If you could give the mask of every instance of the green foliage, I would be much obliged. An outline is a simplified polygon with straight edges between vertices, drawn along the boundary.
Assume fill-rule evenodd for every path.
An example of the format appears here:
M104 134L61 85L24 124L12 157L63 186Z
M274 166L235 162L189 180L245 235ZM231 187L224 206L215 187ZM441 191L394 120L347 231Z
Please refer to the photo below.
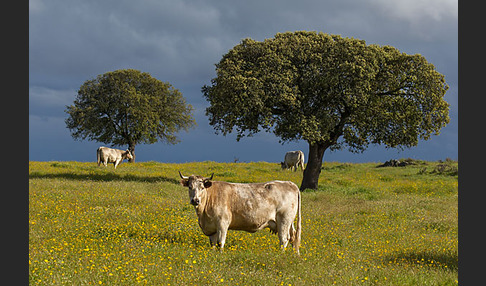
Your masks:
M186 103L181 93L170 85L153 78L150 74L131 69L125 69L106 73L98 76L94 79L86 81L80 88L73 105L67 106L66 112L69 116L65 121L67 126L71 131L73 139L87 139L114 145L128 145L132 147L138 144L152 144L161 140L173 145L179 141L175 134L182 129L186 131L195 124L192 114L192 106Z
M225 54L216 66L216 76L210 84L202 87L202 92L211 105L205 110L211 126L224 135L236 131L238 140L245 136L251 136L262 130L272 132L284 142L305 139L309 144L309 157L301 188L316 189L324 154L327 149L335 150L346 147L353 152L362 152L371 144L381 144L393 148L403 148L417 145L420 139L428 140L431 134L437 134L449 121L449 105L443 98L448 88L443 75L421 55L407 55L390 46L367 45L363 40L313 32L300 31L280 33L262 42L246 39Z
M370 144L383 144L389 147L415 146L419 139L428 139L431 134L436 134L449 122L448 105L443 98L448 87L442 75L420 55L407 55L390 46L368 45L362 40L321 33L300 31L275 34L274 38L260 42L245 38L225 55L216 66L217 77L212 80L211 85L202 87L203 95L212 105L205 110L212 126L225 135L236 130L238 138L255 134L262 129L273 132L283 141L306 140L311 144L326 142L333 150L347 145L351 151L363 151Z
M195 174L206 176L214 172L216 180L236 182L260 182L272 180L290 180L298 184L302 176L301 172L282 171L277 163L258 162L244 163L218 163L209 161L178 164L143 162L120 165L116 171L97 166L95 162L29 162L29 285L320 285L458 285L458 177L433 173L418 174L418 170L424 166L434 169L442 162L431 162L403 167L376 168L377 163L356 164L332 162L324 163L318 190L302 192L302 237L301 254L298 258L292 250L280 252L277 236L265 230L254 233L229 231L225 252L210 250L208 238L201 233L193 207L189 204L187 189L180 185L179 170L186 175Z

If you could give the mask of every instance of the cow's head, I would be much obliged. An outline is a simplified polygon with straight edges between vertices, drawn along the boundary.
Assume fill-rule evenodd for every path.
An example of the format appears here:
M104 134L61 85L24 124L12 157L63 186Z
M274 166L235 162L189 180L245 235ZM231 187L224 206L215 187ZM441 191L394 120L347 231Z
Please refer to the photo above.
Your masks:
M179 170L179 174L182 179L181 181L181 185L188 187L189 191L189 195L190 203L195 206L198 206L201 201L201 197L204 193L212 184L211 180L212 180L214 173L212 174L210 178L204 178L206 177L192 175L188 177L182 175Z
M280 163L282 170L287 168L287 166L284 162L280 162Z
M128 148L125 152L125 155L128 160L132 160L133 158L133 156L130 150Z

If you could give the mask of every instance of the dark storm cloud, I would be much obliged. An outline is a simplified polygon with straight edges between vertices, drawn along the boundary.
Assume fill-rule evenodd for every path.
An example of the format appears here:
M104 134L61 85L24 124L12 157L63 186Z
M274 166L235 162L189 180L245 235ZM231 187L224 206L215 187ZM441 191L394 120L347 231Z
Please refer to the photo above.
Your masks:
M140 67L163 75L186 76L192 64L197 68L201 62L207 60L209 54L213 59L221 52L219 32L218 11L205 5L188 5L181 1L84 1L78 2L66 1L46 2L36 9L31 9L30 18L30 71L35 75L32 84L60 84L61 79L56 77L62 75L70 83L89 78L113 69L129 67ZM218 54L211 54L217 49ZM41 79L37 82L37 76Z
M175 77L194 76L207 71L206 66L212 60L212 65L230 48L246 37L262 40L280 32L300 30L314 30L361 38L374 43L401 46L410 51L417 41L447 41L453 34L450 28L457 26L451 5L443 5L448 1L352 1L348 0L330 1L140 1L37 1L31 1L30 22L30 71L42 79L39 84L63 82L54 72L61 73L64 78L76 81L111 70L128 66L141 66L165 76L171 74ZM421 2L436 4L429 8ZM34 76L32 84L36 84Z
M307 150L305 142L294 145L278 145L278 139L269 134L260 134L254 138L246 138L237 143L233 137L216 136L203 111L208 106L200 91L201 86L209 83L215 75L214 66L228 50L247 37L259 40L272 37L279 32L303 30L318 31L363 39L368 43L394 46L406 53L423 55L445 75L450 88L446 98L451 105L451 122L433 142L444 140L457 149L457 1L441 0L369 0L365 1L351 0L322 1L312 0L291 1L264 0L234 1L190 0L102 1L30 0L29 17L29 137L31 152L36 148L56 148L56 142L64 142L59 150L50 152L49 158L39 156L33 151L30 160L49 160L56 159L56 154L69 153L60 150L64 148L92 148L92 142L74 142L63 124L65 116L65 105L72 104L78 89L83 82L105 72L119 69L132 68L147 72L158 79L170 83L181 91L188 102L195 107L195 115L198 126L188 133L181 133L181 143L175 146L158 144L138 147L140 151L147 149L187 151L202 146L216 149L225 155L217 160L232 160L233 150L241 150L244 160L258 160L256 155L252 158L250 150L256 146L281 151L287 148L301 148ZM60 157L56 160L83 160L82 157L72 158ZM425 142L422 148L427 148L429 142ZM269 156L261 160L274 160ZM53 138L45 137L46 132ZM452 151L452 157L458 155Z

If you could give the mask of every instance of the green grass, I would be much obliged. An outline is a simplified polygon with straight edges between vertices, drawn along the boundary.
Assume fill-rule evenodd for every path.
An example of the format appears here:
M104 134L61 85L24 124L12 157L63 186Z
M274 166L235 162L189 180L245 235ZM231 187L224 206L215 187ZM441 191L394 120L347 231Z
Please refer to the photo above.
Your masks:
M302 241L300 257L295 255L290 247L284 252L280 251L277 237L266 230L251 234L243 232L229 231L224 253L211 250L208 239L200 231L194 210L188 201L187 189L179 185L178 169L185 175L195 174L207 176L214 172L214 179L235 182L262 182L272 180L290 180L300 185L303 172L281 171L279 164L262 162L242 163L199 162L180 164L168 164L153 162L123 163L117 169L98 167L96 163L64 162L29 162L29 276L31 285L331 285L456 285L458 278L458 193L457 162L420 162L411 166L377 168L377 163L352 164L331 162L324 164L317 191L305 190L302 197Z

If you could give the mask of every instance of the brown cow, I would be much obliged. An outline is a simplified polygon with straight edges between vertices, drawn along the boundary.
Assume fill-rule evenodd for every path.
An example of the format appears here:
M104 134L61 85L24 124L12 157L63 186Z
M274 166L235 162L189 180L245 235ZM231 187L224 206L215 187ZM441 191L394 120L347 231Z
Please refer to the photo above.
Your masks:
M263 183L242 184L217 181L212 181L213 175L209 178L192 175L188 177L182 175L179 170L182 185L188 187L190 203L194 206L198 219L199 224L204 234L208 236L212 247L219 246L223 250L228 229L233 230L242 230L252 233L267 227L274 233L277 233L283 251L286 247L289 241L298 255L301 237L301 195L297 185L289 181L274 181ZM297 225L295 229L293 223L297 214Z

